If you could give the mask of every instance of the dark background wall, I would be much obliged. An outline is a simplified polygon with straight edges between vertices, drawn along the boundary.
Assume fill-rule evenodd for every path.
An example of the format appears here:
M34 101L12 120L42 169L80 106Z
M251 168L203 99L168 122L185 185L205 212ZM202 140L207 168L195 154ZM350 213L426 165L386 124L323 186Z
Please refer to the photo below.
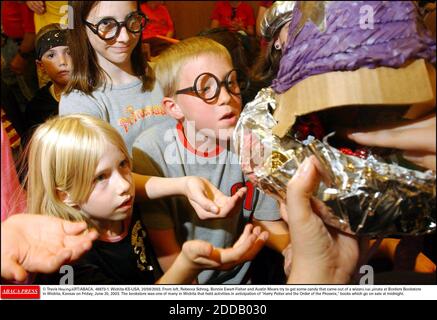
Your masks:
M175 37L179 39L183 39L197 34L203 30L209 27L211 22L210 17L216 1L164 1L169 11L175 25ZM258 9L259 1L244 1L253 7L255 20L257 15Z

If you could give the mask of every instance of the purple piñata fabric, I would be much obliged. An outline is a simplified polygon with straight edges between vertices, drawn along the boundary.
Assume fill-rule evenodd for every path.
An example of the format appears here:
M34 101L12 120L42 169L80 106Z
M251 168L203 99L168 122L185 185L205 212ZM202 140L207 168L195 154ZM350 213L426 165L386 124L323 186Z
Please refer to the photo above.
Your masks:
M272 87L278 93L283 93L304 79L310 76L335 71L351 71L362 67L375 68L383 66L396 68L401 66L408 60L422 58L435 65L436 60L436 44L429 32L424 25L414 3L409 1L377 1L357 1L349 2L332 1L327 4L325 9L326 21L326 30L322 31L311 21L307 21L300 32L294 34L302 16L301 12L297 9L290 24L288 40L280 63L280 67L277 77L273 82ZM374 29L365 29L370 26L360 26L360 20L368 11L359 12L364 5L372 7L374 14Z

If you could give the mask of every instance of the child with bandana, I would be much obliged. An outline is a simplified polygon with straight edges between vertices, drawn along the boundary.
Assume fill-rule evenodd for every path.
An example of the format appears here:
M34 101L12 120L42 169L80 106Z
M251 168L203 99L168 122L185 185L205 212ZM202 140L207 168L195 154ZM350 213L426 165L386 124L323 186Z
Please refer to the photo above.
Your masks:
M38 125L42 123L51 116L57 115L60 96L64 89L70 78L70 71L72 67L71 59L69 49L66 38L66 30L62 29L59 24L49 24L41 29L36 36L36 45L35 43L37 58L36 63L42 72L46 74L51 80L43 87L38 90L33 99L29 102L25 111L25 116L29 129L32 130Z

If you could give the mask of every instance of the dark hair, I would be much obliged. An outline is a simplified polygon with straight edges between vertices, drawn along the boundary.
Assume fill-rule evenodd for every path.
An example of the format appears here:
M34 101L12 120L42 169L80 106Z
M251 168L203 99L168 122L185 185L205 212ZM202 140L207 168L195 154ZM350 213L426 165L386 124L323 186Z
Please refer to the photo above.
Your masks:
M230 54L232 59L233 65L239 72L239 74L249 80L250 85L242 94L243 105L250 101L254 98L252 87L251 71L250 70L252 66L253 57L257 55L259 49L255 41L251 41L257 39L245 36L244 36L237 32L232 32L226 28L220 27L218 28L208 29L200 33L199 36L207 37L221 44L226 47Z
M85 29L86 25L82 22L86 20L92 8L97 5L100 1L69 1L70 8L73 10L73 29L68 29L68 44L70 51L73 66L70 80L65 90L66 93L70 93L73 90L80 90L86 94L90 94L99 87L106 85L106 72L102 69L98 63L96 53L89 40ZM145 91L149 90L153 87L154 79L153 73L151 69L147 64L145 56L142 51L142 44L140 39L132 52L131 58L132 66L134 74L140 78L143 83L142 90Z
M256 81L264 84L265 87L270 86L272 82L276 77L279 70L280 62L282 55L282 51L278 50L274 48L274 40L271 40L261 51L254 66L252 74L252 78Z
M229 52L231 56L234 67L238 70L247 74L249 69L248 58L249 60L249 53L244 46L242 40L238 34L230 31L226 28L221 27L205 30L198 34L198 36L202 36L213 40L219 43L225 47Z

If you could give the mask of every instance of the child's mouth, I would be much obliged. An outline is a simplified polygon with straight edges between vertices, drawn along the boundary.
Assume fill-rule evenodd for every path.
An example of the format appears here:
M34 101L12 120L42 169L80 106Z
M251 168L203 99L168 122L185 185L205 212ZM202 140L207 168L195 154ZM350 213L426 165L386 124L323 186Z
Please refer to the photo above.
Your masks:
M128 197L130 198L128 199L122 203L122 204L117 207L117 209L127 209L131 207L133 202L133 198L132 197Z
M223 121L229 124L236 124L238 120L237 116L233 113L231 112L226 114L220 118L220 121Z

